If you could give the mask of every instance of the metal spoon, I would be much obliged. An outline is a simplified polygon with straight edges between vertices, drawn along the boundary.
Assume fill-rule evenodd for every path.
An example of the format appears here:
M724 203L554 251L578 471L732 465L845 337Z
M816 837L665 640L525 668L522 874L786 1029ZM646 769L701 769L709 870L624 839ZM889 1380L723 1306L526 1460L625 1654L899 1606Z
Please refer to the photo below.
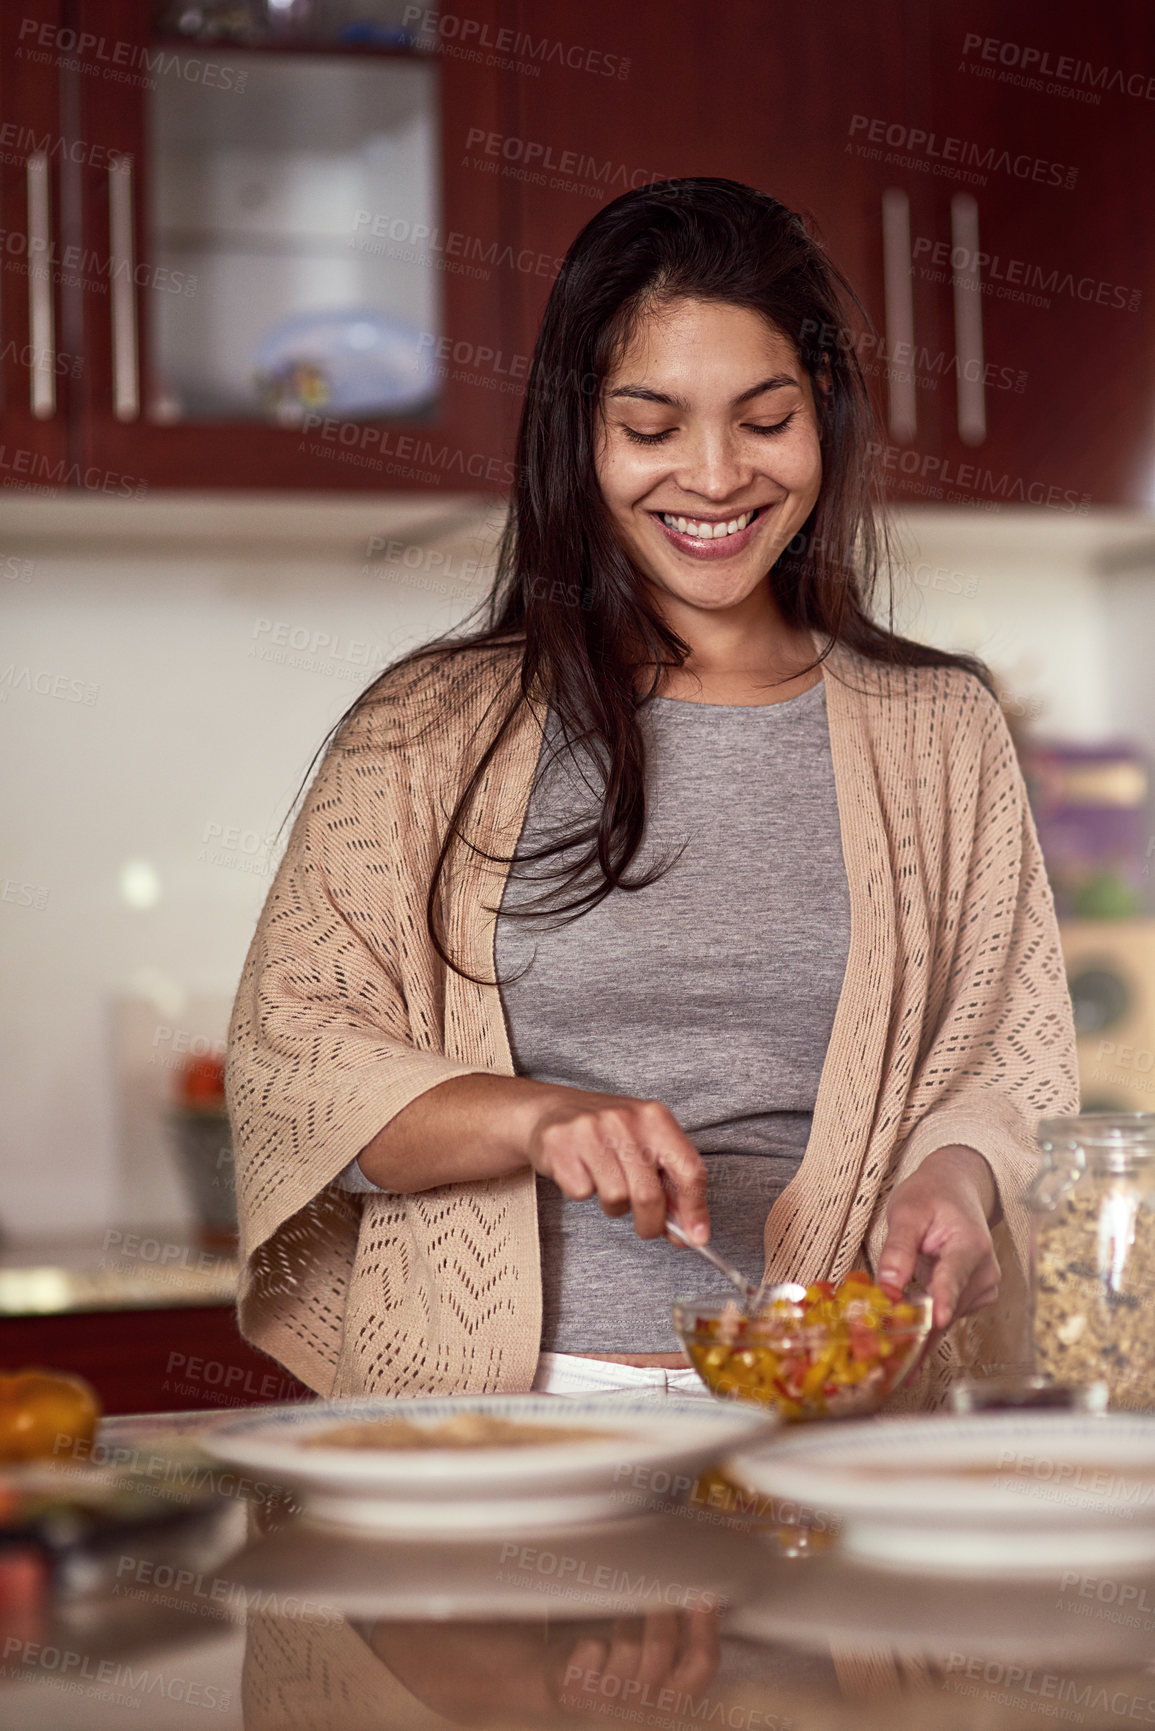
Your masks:
M676 1242L696 1252L706 1260L734 1286L741 1295L744 1307L748 1312L753 1308L752 1301L760 1294L762 1287L756 1287L741 1272L731 1265L708 1244L701 1244L692 1240L676 1220L667 1214L666 1223L666 1235Z

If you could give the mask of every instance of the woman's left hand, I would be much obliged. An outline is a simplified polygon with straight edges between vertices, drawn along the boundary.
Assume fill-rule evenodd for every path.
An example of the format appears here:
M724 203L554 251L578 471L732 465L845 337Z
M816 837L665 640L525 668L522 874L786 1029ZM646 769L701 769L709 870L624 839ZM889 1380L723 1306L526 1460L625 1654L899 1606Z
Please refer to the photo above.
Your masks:
M915 1277L933 1296L933 1325L938 1331L996 1298L1001 1275L988 1225L998 1206L996 1187L988 1163L974 1149L956 1146L935 1151L924 1160L916 1172L894 1188L887 1209L888 1231L875 1277L882 1283L904 1288Z

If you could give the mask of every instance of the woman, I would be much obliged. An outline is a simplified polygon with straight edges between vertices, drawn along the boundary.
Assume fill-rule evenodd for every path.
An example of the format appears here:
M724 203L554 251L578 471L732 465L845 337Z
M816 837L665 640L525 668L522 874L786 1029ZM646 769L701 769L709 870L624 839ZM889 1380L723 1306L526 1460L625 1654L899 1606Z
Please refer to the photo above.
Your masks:
M1034 1166L1035 1119L1077 1109L1073 1031L1050 895L1007 727L979 664L903 640L870 616L880 545L871 511L869 405L846 330L845 284L794 214L729 180L692 179L649 187L612 202L579 235L552 290L528 383L511 511L485 629L427 647L379 677L341 722L297 821L249 952L232 1020L228 1067L245 1269L239 1311L244 1332L322 1394L679 1386L693 1382L669 1329L670 1296L710 1285L662 1235L668 1213L753 1273L810 1281L866 1264L883 1280L927 1279L942 1337L910 1400L932 1405L961 1365L1023 1357L1026 1227L1020 1196Z

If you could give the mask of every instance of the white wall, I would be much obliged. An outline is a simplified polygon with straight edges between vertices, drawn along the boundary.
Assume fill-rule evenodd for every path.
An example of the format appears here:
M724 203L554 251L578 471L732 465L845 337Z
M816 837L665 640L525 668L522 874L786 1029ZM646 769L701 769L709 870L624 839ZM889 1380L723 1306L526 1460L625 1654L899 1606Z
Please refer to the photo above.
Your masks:
M4 952L0 1039L7 1078L1 1103L0 1230L22 1235L179 1216L183 1203L166 1154L138 1135L117 1096L116 1070L152 1064L167 1085L177 1039L223 1031L223 1020L269 880L267 847L325 733L381 663L453 622L482 591L495 510L473 500L191 499L184 496L127 503L65 499L6 501L0 539L0 735L4 820L0 856L0 931ZM973 516L921 511L906 519L913 581L906 580L902 616L919 635L983 652L1046 733L1087 738L1137 724L1155 753L1155 704L1137 635L1155 641L1155 580L1140 549L1154 538L1149 524L1120 514L1053 523L1048 512ZM328 639L310 661L272 660L277 637ZM392 562L366 553L371 535L410 549ZM128 997L135 1009L119 1019L120 1057L114 1056L114 1004ZM1101 562L1123 550L1121 573L1101 576ZM1130 672L1119 677L1121 640Z
M1040 733L1072 740L1103 738L1119 726L1113 668L1112 617L1099 567L1113 549L1147 532L1146 525L1121 512L1074 519L1046 511L1000 515L926 510L908 513L901 526L908 575L898 583L898 622L909 634L952 649L977 652L996 674L1005 700ZM1155 752L1155 727L1148 742Z
M124 1171L113 1062L113 1000L126 994L155 1004L153 1055L168 1076L173 1045L223 1016L269 883L267 846L327 730L382 664L459 617L478 587L455 576L481 548L466 535L432 543L407 574L365 557L370 535L401 537L405 547L421 548L429 533L405 529L433 511L319 503L306 523L282 504L250 508L208 500L193 509L151 500L91 535L87 552L61 533L60 517L74 502L56 501L53 513L9 504L1 534L0 746L4 820L0 856L0 932L4 953L0 1035L5 1071L0 1229L12 1234L83 1228L141 1214L138 1174ZM156 875L155 906L128 905L120 881L130 861L148 894L148 868ZM314 657L275 645L277 637L328 639ZM236 533L214 546L210 518L231 513ZM169 1176L143 1199L169 1196L180 1197ZM438 505L452 524L463 512Z

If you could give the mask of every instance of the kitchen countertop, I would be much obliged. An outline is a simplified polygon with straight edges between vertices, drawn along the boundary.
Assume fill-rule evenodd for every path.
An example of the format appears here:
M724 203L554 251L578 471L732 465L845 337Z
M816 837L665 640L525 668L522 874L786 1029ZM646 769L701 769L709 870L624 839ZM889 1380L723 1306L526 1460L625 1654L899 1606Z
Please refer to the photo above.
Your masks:
M90 1311L233 1305L236 1299L239 1266L233 1246L208 1244L176 1229L160 1228L153 1230L134 1228L109 1228L90 1236L20 1241L0 1248L0 1317L57 1315Z
M1128 1579L1129 1618L1090 1615L1122 1594L1077 1595L1070 1580L957 1580L869 1570L834 1550L791 1558L766 1518L725 1517L705 1532L701 1507L648 1513L592 1528L536 1532L531 1539L435 1537L406 1541L310 1526L270 1486L222 1470L200 1456L221 1502L215 1524L117 1540L88 1577L76 1570L51 1599L0 1602L6 1723L73 1731L124 1731L127 1705L141 1731L174 1731L202 1718L220 1731L377 1731L425 1731L466 1722L479 1728L645 1725L663 1731L706 1725L756 1731L1017 1731L1045 1717L1096 1730L1155 1718L1147 1620L1155 1579ZM191 1445L223 1415L179 1414L108 1420L99 1437L111 1454L160 1482L172 1448ZM611 1616L588 1584L600 1571L572 1566L579 1558L613 1567L637 1602ZM725 1577L743 1583L728 1600L700 1589ZM490 1582L484 1617L476 1609L477 1583Z

